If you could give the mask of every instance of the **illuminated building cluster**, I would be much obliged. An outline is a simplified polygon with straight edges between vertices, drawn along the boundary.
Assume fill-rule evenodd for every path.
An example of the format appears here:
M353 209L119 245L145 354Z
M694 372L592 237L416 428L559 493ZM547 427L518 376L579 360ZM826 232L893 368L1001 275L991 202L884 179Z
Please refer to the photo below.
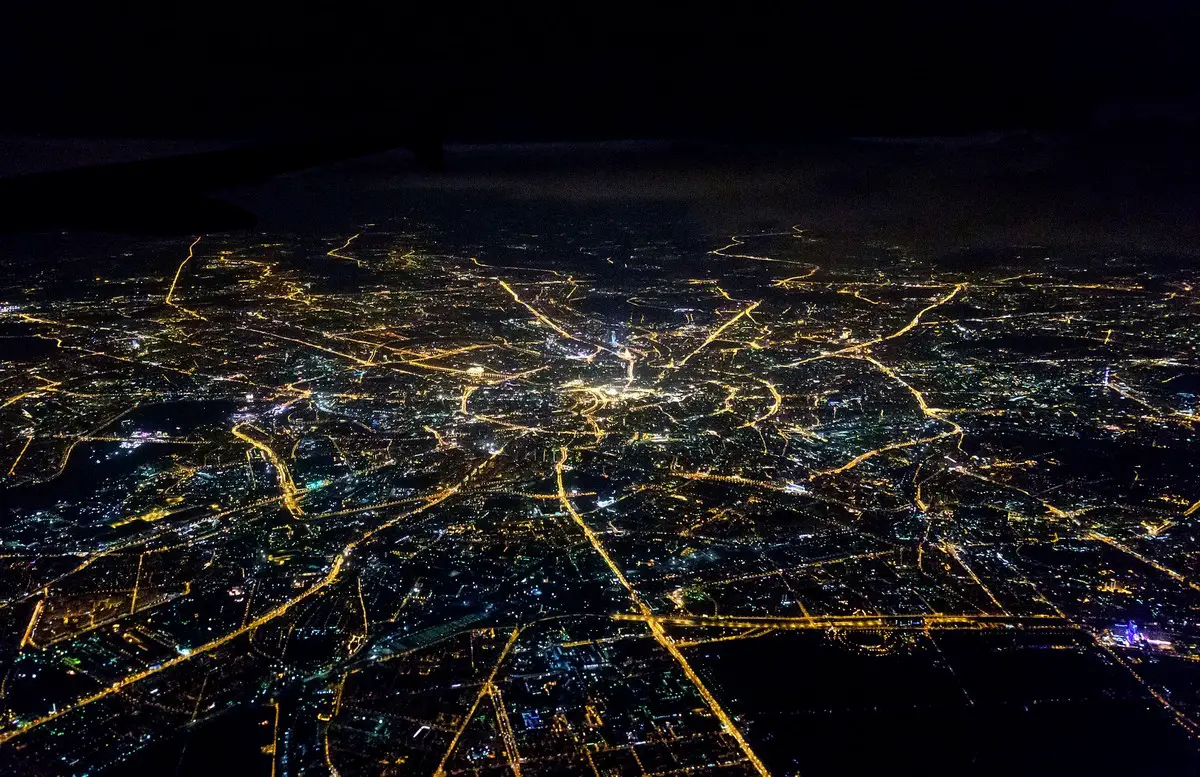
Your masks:
M1072 720L1102 745L1114 731L1137 731L1167 763L1200 763L1200 569L1197 548L1200 307L1195 274L1112 258L1076 263L1029 254L964 267L940 266L901 248L832 242L798 228L697 245L650 244L620 255L599 237L580 236L572 254L553 254L528 235L501 245L449 246L435 227L365 227L349 238L203 236L193 241L132 241L104 262L68 257L11 281L0 300L0 401L5 507L0 546L0 772L83 775L177 763L183 741L219 742L253 774L832 774L847 757L823 746L843 728L898 748L923 731L965 731L945 758L1016 754L1054 721Z

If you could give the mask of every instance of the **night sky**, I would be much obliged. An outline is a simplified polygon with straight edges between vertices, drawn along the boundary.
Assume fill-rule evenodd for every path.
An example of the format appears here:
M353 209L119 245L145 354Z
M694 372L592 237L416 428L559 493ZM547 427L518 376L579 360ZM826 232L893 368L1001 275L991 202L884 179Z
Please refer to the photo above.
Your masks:
M886 6L838 3L767 12L706 12L595 5L542 13L443 5L368 10L337 2L310 13L203 4L184 9L122 9L99 4L70 10L24 7L12 11L0 35L0 64L8 75L0 135L244 138L391 128L454 140L483 141L703 136L776 141L851 134L952 133L997 128L1078 129L1091 127L1115 105L1195 105L1198 50L1192 43L1200 12L1193 3L1152 0L1134 3L936 2Z

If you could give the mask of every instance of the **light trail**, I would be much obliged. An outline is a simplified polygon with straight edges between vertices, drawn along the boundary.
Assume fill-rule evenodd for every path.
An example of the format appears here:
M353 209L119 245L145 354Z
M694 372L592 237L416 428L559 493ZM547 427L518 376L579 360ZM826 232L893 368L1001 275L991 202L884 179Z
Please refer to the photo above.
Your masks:
M726 390L726 395L723 400L723 404L722 408L713 414L729 413L733 414L733 402L736 398L740 390L737 385L729 385L716 383Z
M43 715L24 722L15 728L0 734L0 746L36 728L58 719L69 713L113 695L138 682L181 664L197 656L208 653L282 616L296 606L329 587L339 579L344 566L358 547L370 541L375 536L406 518L419 514L441 503L455 494L503 452L502 448L473 469L459 482L426 497L423 505L386 521L367 531L343 547L325 577L295 597L286 601L239 627L211 641L185 651L174 657L128 675L93 693Z
M239 423L232 428L231 432L237 438L248 443L263 453L275 470L284 506L293 517L298 518L304 515L297 496L303 497L306 489L297 489L287 466L270 445L245 433L242 429L248 428L252 429L265 437L267 433L248 423Z
M749 573L711 581L706 581L687 586L685 590L702 589L780 575L784 575L803 570L888 556L896 555L900 549L889 549L885 550L862 553L810 562L786 568L768 570L763 572Z
M484 263L480 261L475 257L470 257L471 263L478 267L493 269L503 269L524 272L533 272L550 274L560 278L564 277L563 273L552 269L527 267L493 265Z
M1061 509L1035 494L1018 486L996 480L963 465L955 464L949 471L955 474L962 474L999 487L1019 493L1041 504L1046 511L1057 518L1073 520L1078 516L1096 508L1088 507L1070 511ZM1079 521L1074 521L1077 525ZM994 464L990 466L998 466Z
M278 701L273 702L274 712L273 740L270 749L272 759L271 764L271 777L275 777L276 773L276 763L278 759L278 734L280 714L280 705Z
M534 318L554 331L564 338L579 341L576 337L566 330L528 303L524 301L508 283L502 280L498 280L499 285L519 304L532 314Z
M160 437L135 437L112 435L85 435L76 437L72 435L60 434L48 435L60 439L73 439L79 442L108 442L150 444L162 444L192 446L200 446L208 443L203 440L192 440L184 438Z
M904 615L881 614L853 615L821 615L802 617L748 616L656 615L617 613L610 616L617 621L643 621L682 627L797 630L925 631L934 629L965 630L1053 629L1058 630L1080 628L1062 616L1046 615L980 615L932 613Z
M363 624L363 636L365 640L369 633L369 621L362 590L362 583L361 574L356 576L357 582L357 591L361 612Z
M1084 540L1093 540L1102 542L1165 574L1174 580L1186 585L1192 589L1200 591L1200 585L1190 580L1182 574L1150 558L1106 535L1093 531L1084 536Z
M806 280L816 274L821 268L814 265L809 272L777 280L772 283L773 287L786 288L793 283L799 283Z
M860 289L839 289L837 293L849 295L876 306L884 303L877 300L870 299L862 294Z
M62 384L61 381L53 381L31 373L32 377L45 383L47 385L34 389L28 390L7 398L4 402L0 403L0 409L6 408L19 401L28 397L39 396L43 393L48 392L56 392Z
M56 471L49 479L54 479L60 476L65 471L71 455L75 448L81 441L80 439L74 439L69 444L64 451Z
M52 480L62 475L66 468L72 453L79 443L93 436L101 430L114 423L138 408L141 403L136 403L122 411L107 417L93 428L72 440L65 450L56 471L47 480Z
M767 387L772 397L773 403L765 412L752 420L745 423L739 428L744 428L751 427L756 428L759 423L769 419L778 413L781 407L783 398L774 384L765 380L754 378Z
M201 240L203 235L196 238L189 246L187 255L178 266L172 281L164 299L165 304L198 319L206 320L203 316L196 312L175 303L172 298L181 275L184 268L194 256L194 251L195 247Z
M1174 410L1168 412L1142 399L1120 381L1119 377L1116 373L1112 373L1111 380L1106 380L1104 385L1121 396L1155 413L1153 420L1164 421L1174 423L1178 423L1189 426L1200 421L1200 417Z
M10 467L7 473L10 476L15 475L17 467L35 437L32 433L26 436L26 440Z
M15 597L0 602L1 609L26 600L40 591L47 590L54 585L86 568L99 559L115 552L116 547L110 547L86 557L81 563L71 570L45 583L41 583L35 588Z
M40 598L36 603L21 640L18 647L18 652L22 651L25 647L33 644L32 637L38 621L42 613L45 602L45 598Z
M1172 716L1177 724L1192 736L1200 736L1200 725L1173 706L1168 698L1152 686L1119 654L1103 642L1099 635L1067 618L1063 610L1036 587L1031 580L1025 580L1036 593L1038 598L1074 627L1088 635L1098 647L1114 659L1116 663L1127 671L1145 690L1158 703Z
M378 366L378 363L368 360L359 357L308 341L253 328L247 326L245 330L275 339L291 342L298 344L352 361L360 365L368 367Z
M924 462L917 465L913 475L914 495L914 502L918 509L923 513L928 511L928 504L922 497L922 491L925 481L917 479Z
M522 777L519 752L500 688L493 681L490 685L490 695L492 699L505 748L507 761L515 777Z
M743 485L748 485L775 491L784 491L786 487L773 482L748 478L738 475L724 475L705 472L695 472L671 471L672 476L686 479L721 482Z
M945 432L936 435L888 444L865 452L837 467L811 472L808 477L810 481L818 478L842 473L850 470L862 463L878 455L919 445L933 442L953 436L955 432Z
M407 366L413 366L433 371L467 376L470 380L479 381L484 384L493 385L525 377L546 370L547 366L535 368L518 373L501 373L480 369L473 371L469 369L464 369L431 364L419 359L413 359L400 363ZM393 364L385 364L388 368L397 369Z
M593 548L604 561L615 578L627 592L630 598L643 617L656 641L672 656L728 735L732 737L757 773L765 777L769 777L770 773L755 753L737 726L693 669L685 657L644 602L605 548L599 537L580 515L567 495L563 477L568 450L567 446L560 446L560 457L555 466L556 479L560 503L583 533Z
M460 401L460 412L464 415L471 415L468 409L468 400L473 393L479 389L478 385L463 385L463 392Z
M326 587L337 579L345 559L345 555L339 555L329 573L319 582L298 596L271 610L243 626L207 643L147 668L130 674L91 694L61 707L54 711L28 721L9 731L0 734L0 746L29 731L59 718L69 713L115 694L142 680L185 662L196 656L209 652L273 620Z
M5 408L27 397L39 395L45 389L36 389L19 393L8 398L2 403L0 403L0 409Z
M732 641L738 641L746 639L753 639L765 636L774 633L775 629L768 627L763 628L754 628L741 631L735 634L701 639L685 640L679 640L675 643L680 647L693 647L721 642Z
M915 388L901 377L891 368L869 355L848 356L842 355L838 358L854 358L867 361L911 393L923 415L930 419L947 424L951 427L948 431L935 435L888 444L865 452L838 467L814 472L810 474L809 479L843 473L880 454L928 443L952 437L958 437L960 445L964 431L960 425L943 416L951 411L929 406L922 392Z
M1090 631L1086 631L1100 649L1104 651L1129 673L1148 693L1155 700L1172 716L1178 725L1194 737L1200 737L1200 724L1174 706L1166 696L1148 683L1138 671L1127 661L1114 650L1103 642L1098 635Z
M330 257L335 258L352 261L359 263L358 260L353 257L343 255L339 253L350 247L354 240L360 237L362 233L357 233L347 238L344 244L335 249L328 251L326 255Z
M820 354L795 361L784 366L789 368L823 359L851 354L866 350L880 343L901 337L920 324L923 316L927 313L950 302L960 293L967 288L967 283L957 283L950 292L919 311L910 321L898 330L892 333L834 351Z
M340 777L340 773L336 768L332 760L330 749L329 734L329 726L325 725L322 732L323 742L323 753L327 769L332 777Z
M487 679L482 685L471 706L464 716L440 762L434 772L435 777L442 777L446 774L445 769L446 764L453 753L462 734L469 724L483 698L488 695L494 683L495 678L501 666L521 632L520 628L515 628L504 646Z
M812 266L808 263L747 254L729 253L728 249L738 247L746 244L744 240L737 236L730 235L731 242L730 243L717 249L710 250L708 254L728 258L737 258L758 261L784 264L800 266ZM793 233L773 233L771 234L788 235Z
M689 353L677 364L671 363L670 367L680 368L691 358L715 340L727 329L733 325L743 317L753 312L761 304L761 300L754 302L736 314L714 330L702 343Z
M897 338L904 335L920 324L923 316L927 313L950 302L959 294L967 288L967 283L958 283L954 287L948 294L922 309L902 328L880 339L880 341L884 341Z
M138 555L138 563L135 575L135 583L132 592L129 614L133 615L136 611L136 607L144 558L145 554L143 553Z
M937 545L942 551L953 558L975 583L988 597L999 611L1006 616L1010 614L1004 606L961 556L959 547L946 541L941 541Z
M428 425L423 425L422 429L434 436L438 449L450 448L451 447L457 447L450 443L434 428Z
M212 672L206 673L199 690L197 693L196 698L189 721L189 725L195 722L199 714L201 702L202 702L207 685Z

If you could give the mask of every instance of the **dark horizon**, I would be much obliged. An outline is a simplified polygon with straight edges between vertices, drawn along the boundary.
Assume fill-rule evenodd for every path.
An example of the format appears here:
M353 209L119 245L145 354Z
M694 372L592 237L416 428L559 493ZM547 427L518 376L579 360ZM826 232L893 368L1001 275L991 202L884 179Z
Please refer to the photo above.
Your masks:
M744 142L786 142L855 135L936 135L1012 129L1043 131L1117 130L1195 138L1200 54L1192 42L1200 11L1187 3L1156 0L1150 3L1116 2L1082 12L1065 4L932 2L905 9L807 7L771 15L675 13L642 8L631 14L560 10L552 14L474 13L468 8L360 11L348 6L305 17L256 9L198 14L104 8L78 10L69 24L25 7L0 36L0 64L17 76L10 85L0 135L253 139L336 133L403 132L450 142L502 142L697 137Z

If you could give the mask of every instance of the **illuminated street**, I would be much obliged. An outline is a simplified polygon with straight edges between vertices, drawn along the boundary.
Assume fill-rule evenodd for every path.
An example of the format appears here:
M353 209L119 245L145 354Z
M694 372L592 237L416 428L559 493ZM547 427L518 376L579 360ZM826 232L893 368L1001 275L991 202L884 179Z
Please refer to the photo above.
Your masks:
M506 223L469 236L435 216L350 225L337 233L202 234L183 239L54 237L60 260L23 273L11 254L0 310L0 468L6 505L0 538L0 774L162 774L219 740L247 775L827 775L886 767L888 757L932 759L928 774L951 774L980 754L990 763L1068 764L1125 732L1148 767L1200 766L1200 577L1196 522L1200 517L1200 275L1135 257L1072 257L1018 245L985 262L935 262L919 248L831 237L812 223L725 234L549 219L544 234ZM1055 737L1059 720L1089 740Z

